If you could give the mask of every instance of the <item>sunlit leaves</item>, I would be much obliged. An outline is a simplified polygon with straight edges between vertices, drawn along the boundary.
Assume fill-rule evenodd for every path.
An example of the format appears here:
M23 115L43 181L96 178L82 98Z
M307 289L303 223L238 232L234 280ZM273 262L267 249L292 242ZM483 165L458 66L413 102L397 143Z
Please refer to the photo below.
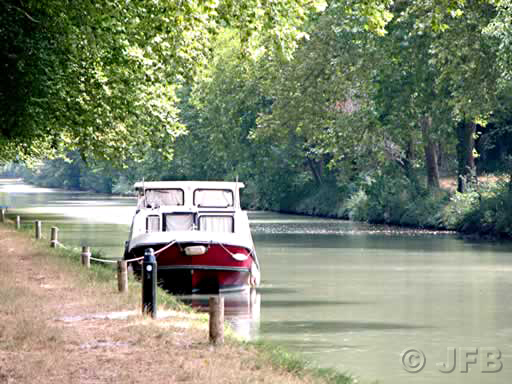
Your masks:
M296 52L292 61L288 63L269 63L266 71L268 75L266 90L273 100L271 113L261 114L258 121L258 127L251 135L256 139L268 138L299 149L304 158L322 162L326 157L332 165L361 153L362 149L371 137L370 133L373 119L371 95L372 91L371 76L372 67L365 63L370 62L376 64L372 42L375 35L366 31L360 15L356 17L352 9L348 10L341 6L332 6L318 19L309 32L311 38L304 42Z
M501 74L500 79L500 85L504 88L508 87L512 82L512 0L495 0L497 12L497 14L491 22L484 30L485 34L495 37L497 42L497 48L498 52L497 59Z
M11 88L25 91L19 96L23 103L10 116L14 116L6 131L4 142L16 140L27 143L27 153L37 153L35 146L61 151L63 146L80 149L83 154L120 162L128 156L136 156L145 151L157 150L169 158L172 154L172 142L185 131L177 118L177 98L175 92L177 84L193 80L201 67L207 63L210 56L212 39L225 24L233 24L237 29L242 41L253 41L247 46L250 51L256 41L263 42L265 38L278 44L281 53L289 52L300 33L299 28L310 10L319 4L315 1L291 0L284 2L254 0L245 2L192 0L183 2L161 1L132 1L110 0L76 2L49 0L31 0L23 4L27 18L15 7L3 2L17 18L8 18L4 21L13 37L19 35L18 29L25 29L20 47L31 58L16 56L17 77ZM5 51L9 52L14 45L5 41ZM61 140L63 133L71 140Z

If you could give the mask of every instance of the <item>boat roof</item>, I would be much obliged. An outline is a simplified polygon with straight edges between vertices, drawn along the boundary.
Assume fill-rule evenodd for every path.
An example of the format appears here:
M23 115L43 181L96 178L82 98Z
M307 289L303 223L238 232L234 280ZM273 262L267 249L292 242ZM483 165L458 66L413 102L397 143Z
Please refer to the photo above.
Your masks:
M216 181L145 181L143 182L137 182L134 186L135 190L162 189L219 189L236 190L244 187L244 183L240 182Z

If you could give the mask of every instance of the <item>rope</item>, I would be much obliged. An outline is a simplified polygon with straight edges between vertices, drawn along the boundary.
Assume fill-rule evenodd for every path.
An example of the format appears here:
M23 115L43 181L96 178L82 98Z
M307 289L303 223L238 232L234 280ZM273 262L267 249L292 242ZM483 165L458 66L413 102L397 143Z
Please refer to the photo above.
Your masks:
M99 262L111 263L115 263L119 260L112 260L95 258L90 256L90 260L93 260ZM54 242L59 246L65 249L69 250L71 249L65 246L57 240L53 240L52 242ZM145 257L139 257L137 258L136 258L125 260L126 262L130 262L142 260ZM80 249L75 247L75 248L72 249L78 250Z
M254 262L255 262L259 269L259 263L256 257L253 257L253 253L254 249L251 249L248 255L248 257L251 257ZM234 257L234 254L227 249L223 244L219 242L214 242L216 243L222 247L230 256ZM212 244L214 243L212 240Z
M143 256L141 257L131 259L125 260L123 261L130 262L139 261L143 259L144 258Z
M229 255L233 257L235 255L225 247L222 243L218 242L213 242L212 240L212 243L216 243L222 247ZM253 249L252 248L247 256L249 257L252 257L253 251Z
M117 260L100 259L98 258L90 257L90 260L97 261L97 262L110 263L117 263Z
M155 255L157 255L170 247L177 242L175 241L177 240L173 240L164 247L154 252Z
M223 244L219 242L214 242L216 243L222 247L229 255L233 257L235 255L227 249ZM251 255L252 251L251 249L251 253L250 251L249 256ZM214 243L213 240L212 243Z
M174 240L173 240L164 247L154 252L154 254L157 258L158 256L158 254L162 252L166 249L170 247L177 242ZM134 262L139 261L144 259L144 256L139 257L125 260L127 262Z

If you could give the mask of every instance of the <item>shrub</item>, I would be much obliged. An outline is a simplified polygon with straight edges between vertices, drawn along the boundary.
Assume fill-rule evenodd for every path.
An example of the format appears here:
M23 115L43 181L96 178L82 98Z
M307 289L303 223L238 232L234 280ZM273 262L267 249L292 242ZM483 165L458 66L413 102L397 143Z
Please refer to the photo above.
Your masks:
M348 218L343 208L343 203L345 196L343 192L334 184L325 183L319 188L307 197L301 200L294 206L292 206L292 211L308 215L314 215L331 217Z
M457 223L456 229L465 233L477 233L485 235L489 235L505 237L512 237L512 192L506 183L499 183L478 194L479 193L473 192L473 204L465 211L463 215Z
M442 216L442 212L449 200L449 194L444 191L424 191L423 193L419 194L406 206L405 211L400 221L401 225L418 227L423 228L436 228L440 229L445 228Z
M343 206L343 211L346 216L351 220L360 221L368 221L368 197L364 190L361 189L351 195L345 202Z
M472 192L463 193L455 192L451 197L449 202L442 211L441 216L443 224L447 229L456 230L462 225L465 219L474 209L478 202L478 193L471 191Z
M405 212L406 207L414 197L415 192L415 188L411 185L410 181L400 174L393 173L391 174L381 174L376 177L366 186L365 190L368 200L368 221L374 223L399 224L401 218Z

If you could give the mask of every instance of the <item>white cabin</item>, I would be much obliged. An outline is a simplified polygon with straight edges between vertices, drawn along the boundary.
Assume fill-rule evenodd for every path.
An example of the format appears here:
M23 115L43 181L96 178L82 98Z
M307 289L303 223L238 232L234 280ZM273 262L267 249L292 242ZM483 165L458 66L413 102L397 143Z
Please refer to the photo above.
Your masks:
M135 189L138 197L136 213L133 220L130 238L130 248L141 241L146 242L150 233L153 239L169 237L171 231L174 239L206 239L210 237L234 244L239 243L244 246L254 248L252 241L247 214L240 207L240 189L244 187L244 183L236 182L184 181L153 181L135 183Z

